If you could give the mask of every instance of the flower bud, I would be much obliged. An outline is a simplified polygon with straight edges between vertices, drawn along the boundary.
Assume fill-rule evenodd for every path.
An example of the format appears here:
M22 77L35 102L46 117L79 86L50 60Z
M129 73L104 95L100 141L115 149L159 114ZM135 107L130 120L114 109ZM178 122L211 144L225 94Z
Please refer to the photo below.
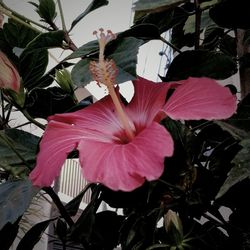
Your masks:
M166 232L170 235L174 245L181 245L183 241L183 230L182 223L179 217L176 212L175 212L170 209L169 209L167 213L164 216L164 224Z
M20 77L18 72L14 65L12 64L5 54L1 51L0 52L0 88L9 89L10 89L16 92L19 92L20 86Z
M73 93L73 84L70 73L68 70L63 68L64 69L58 70L56 70L55 76L55 80L62 89L68 93L71 94Z

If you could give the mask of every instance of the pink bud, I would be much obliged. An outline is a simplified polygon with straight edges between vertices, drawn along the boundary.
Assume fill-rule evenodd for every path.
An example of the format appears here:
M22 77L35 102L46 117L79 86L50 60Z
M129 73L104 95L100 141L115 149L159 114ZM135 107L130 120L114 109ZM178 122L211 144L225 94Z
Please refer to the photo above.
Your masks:
M1 51L0 52L0 88L9 89L11 89L15 91L15 92L19 92L20 86L20 77L18 72L15 67L10 61L5 54Z

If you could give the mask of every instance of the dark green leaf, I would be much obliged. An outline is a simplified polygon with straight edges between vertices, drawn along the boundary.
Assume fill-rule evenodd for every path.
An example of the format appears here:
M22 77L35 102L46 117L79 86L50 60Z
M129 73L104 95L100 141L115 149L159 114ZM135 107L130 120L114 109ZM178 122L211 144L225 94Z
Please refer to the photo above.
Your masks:
M52 76L56 76L55 75L56 70L58 70L69 67L73 65L72 63L65 62L61 62L58 64L43 75L39 80L33 83L29 84L29 90L34 88L35 87L40 88L44 88L49 86L53 83L54 79Z
M244 39L243 40L244 46L249 46L250 44L250 30L246 30L244 34Z
M62 43L64 36L64 31L55 31L51 32L44 33L39 35L29 43L21 55L19 68L25 87L29 89L40 86L45 86L45 82L50 84L53 82L53 78L46 76L40 79L43 75L46 69L48 62L48 54L47 49L49 48L60 47ZM56 66L57 68L62 67L62 63ZM48 73L53 73L52 71Z
M55 218L44 221L43 221L33 226L24 236L19 243L16 249L17 250L33 250L38 241L41 239L42 235L50 223L52 221L56 219L53 219Z
M77 214L80 204L82 201L84 194L85 196L86 191L88 191L90 187L94 185L95 184L90 184L86 186L83 191L82 191L74 198L68 203L65 205L65 209L66 209L70 216L75 216Z
M138 24L133 26L129 29L125 31L118 34L117 39L120 39L126 37L134 37L138 39L146 40L146 41L154 39L160 39L160 35L158 27L156 25L147 23L148 24Z
M89 59L84 59L80 61L73 67L73 68L71 72L72 79L75 85L81 87L85 86L92 81L92 77L89 71L89 65L91 60Z
M170 8L174 6L178 5L182 3L187 2L186 0L156 0L152 1L148 0L139 0L135 2L133 8L136 11L153 11L151 12L158 11L162 11L168 8Z
M56 16L56 9L55 2L52 0L39 0L39 4L36 10L39 15L42 19L44 21L50 24L52 23ZM35 3L35 5L31 2L35 7L36 5Z
M50 87L46 89L44 89L36 88L30 92L26 98L26 101L25 106L27 110L33 117L40 118L44 118L46 119L47 117L56 113L63 113L75 106L75 101L73 97L69 94L63 91L61 88L57 87Z
M121 83L130 80L134 79L136 76L136 71L137 55L139 48L143 43L143 41L132 37L127 37L117 42L117 46L113 46L113 51L107 51L107 57L114 60L118 69L118 75L116 79L117 83ZM73 68L71 74L72 72L72 79L74 83L78 86L84 86L89 83L92 79L89 70L89 64L92 59L83 59L76 64Z
M146 249L147 250L164 249L163 250L170 248L169 247L171 246L167 244L155 244L151 246Z
M148 197L149 187L148 183L145 183L145 184L138 188L130 192L116 191L114 191L104 186L102 188L102 197L105 202L110 206L114 208L134 208L146 205L147 197Z
M172 62L170 66L166 75L166 81L170 81L179 80L185 79L191 76L194 77L208 77L216 79L225 79L231 76L237 72L237 65L235 61L230 57L224 54L220 53L203 50L197 50L195 51L186 51L176 56Z
M172 29L171 39L171 43L173 43L176 47L180 49L185 46L190 47L194 46L195 40L195 33L185 33L184 35L184 27L187 20L189 16L189 13L191 13L195 11L195 7L194 4L189 2L190 3L186 3L180 7L182 11L179 11L177 16L177 18L179 14L182 17L178 18L178 23L175 24Z
M73 226L70 229L70 234L72 238L78 241L80 240L83 244L85 244L89 245L92 232L95 221L95 218L96 212L101 202L99 197L100 193L100 186L95 186L92 190L92 195L90 203L89 203Z
M17 235L19 227L19 222L21 218L21 217L17 219L13 224L8 222L0 231L0 241L1 249L4 250L9 250L15 239Z
M67 60L81 57L83 58L92 54L93 54L97 53L99 48L99 44L97 40L96 40L89 42L80 47L66 58L65 60Z
M184 34L190 33L194 33L195 31L195 24L196 22L195 17L195 13L194 15L190 15L186 21L186 22L183 29L184 29ZM214 24L214 23L210 17L208 11L208 10L204 11L203 11L201 16L200 31L201 31L208 26Z
M209 14L216 24L222 27L236 29L236 28L245 29L249 29L250 27L250 2L245 0L223 0L225 1L220 1L220 2L210 9Z
M230 57L235 57L236 59L237 55L237 46L235 37L230 36L230 35L227 34L223 36L220 42L219 49L220 47L220 51L227 55L232 56Z
M109 43L106 48L111 47L118 47L121 40L121 44L123 40L123 39L129 37L133 37L139 39L145 40L158 39L160 38L159 30L158 30L157 26L156 26L152 24L140 24L134 26L129 29L122 32L118 33L117 38ZM92 56L97 54L99 49L99 44L97 40L95 40L87 43L80 47L66 58L65 60L67 60L81 57L83 59L87 57Z
M0 131L0 150L1 164L12 165L17 165L22 163L25 164L23 162L13 150L12 148L18 152L25 161L34 161L36 157L36 152L39 141L40 138L28 132L16 129L8 129Z
M55 230L57 235L63 243L64 242L66 241L67 231L68 227L67 229L67 223L63 220L59 218L58 219L56 223Z
M250 66L250 53L246 52L248 53L245 53L244 55L239 58L239 65L241 66L239 66L243 73L243 70L247 70Z
M118 245L119 231L120 228L124 219L124 216L119 215L118 216L116 212L110 211L103 211L96 214L95 222L93 232L92 238L93 246L97 249L114 249Z
M72 30L75 25L80 21L88 14L96 9L97 9L103 6L108 5L109 1L105 0L92 0L92 1L84 12L81 14L72 22L70 30Z
M204 49L213 50L217 49L219 43L221 38L224 34L224 29L217 26L218 25L213 24L208 26L207 26L204 33L204 39L202 45Z
M46 69L48 62L48 51L45 49L39 49L32 51L32 53L31 53L27 50L24 51L21 55L20 59L19 72L23 80L23 83L26 88L30 89L32 85L34 87L35 87L37 82L42 76L46 70Z
M41 49L45 49L57 47L61 47L64 37L64 32L61 30L57 30L59 31L53 31L45 33L43 33L39 35L28 44L26 49L25 50L26 53L31 53L34 51L32 50Z
M36 37L39 33L28 27L10 19L9 19L8 23L5 23L4 26L3 30L4 36L9 45L13 47L25 48L28 43Z
M158 29L160 34L172 28L186 19L188 15L187 12L185 12L183 8L177 7L176 8L163 11L154 13L149 13L141 14L140 12L136 12L135 15L135 25L142 24L154 24Z
M38 191L38 190L33 187L31 182L29 180L26 180L22 181L17 181L11 182L9 181L2 184L0 184L0 211L1 209L0 218L0 229L2 229L5 224L9 222L14 223L26 210L28 208L33 197Z
M222 196L233 186L238 183L247 178L250 178L250 139L248 138L239 143L243 147L235 157L233 161L235 165L231 170L229 173L227 178L217 195L216 198L220 198Z
M140 46L144 43L142 40L131 37L129 37L122 40L115 49L113 53L109 56L108 57L114 60L116 65L118 69L117 83L121 83L126 81L131 80L136 78L136 74L137 56L139 49Z
M250 132L250 94L248 94L238 105L237 112L230 118L225 121L237 128L242 130L246 132Z

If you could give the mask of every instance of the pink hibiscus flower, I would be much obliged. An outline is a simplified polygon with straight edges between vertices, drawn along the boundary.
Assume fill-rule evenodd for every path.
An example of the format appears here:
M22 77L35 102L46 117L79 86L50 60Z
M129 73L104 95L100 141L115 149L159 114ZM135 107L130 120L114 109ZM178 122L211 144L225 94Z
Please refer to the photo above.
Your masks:
M182 119L186 120L191 119L222 119L230 117L236 111L236 100L227 88L221 86L212 79L204 78L191 78L178 82L178 86L167 102L165 101L166 95L172 84L166 83L156 83L140 78L133 81L135 93L130 103L122 107L129 118L129 122L133 133L132 137L125 133L111 97L107 96L86 108L72 113L60 114L49 117L49 121L45 132L40 144L40 151L37 158L37 164L30 177L34 185L41 186L49 186L58 175L67 155L74 149L79 149L79 158L84 177L90 182L101 183L114 190L130 191L142 185L146 180L151 181L160 177L164 169L164 158L172 155L174 150L174 143L170 134L158 121L167 116L176 120Z
M50 186L55 178L59 175L62 166L69 153L76 148L79 152L79 158L84 177L90 182L101 183L113 190L130 191L142 185L146 180L150 181L157 179L162 175L164 168L164 158L172 156L174 149L174 143L170 134L163 126L159 124L160 120L167 116L173 119L222 119L230 117L236 111L236 102L235 98L228 89L221 86L212 79L204 78L192 78L176 83L155 83L142 78L133 81L135 93L130 103L124 106L121 102L114 87L117 71L114 61L104 59L104 48L109 41L115 38L114 34L109 30L106 36L100 28L99 47L99 60L91 62L90 69L94 79L99 83L105 84L110 94L87 108L72 113L56 115L49 117L47 127L40 144L40 150L37 157L37 163L35 169L31 172L30 177L34 185L41 186ZM166 103L166 96L168 91L172 86L177 88Z

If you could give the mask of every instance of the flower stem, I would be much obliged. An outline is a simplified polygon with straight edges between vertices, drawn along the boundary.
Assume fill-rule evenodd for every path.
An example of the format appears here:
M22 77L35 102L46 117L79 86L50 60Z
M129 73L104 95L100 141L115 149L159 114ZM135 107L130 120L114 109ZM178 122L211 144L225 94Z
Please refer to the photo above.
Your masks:
M118 98L114 88L113 85L108 85L107 88L108 86L109 93L115 106L117 112L119 117L120 121L122 124L126 133L126 134L131 141L134 137L134 133L128 118L126 114L123 109L119 99Z
M60 0L57 0L60 13L61 20L62 24L62 28L64 32L67 32L64 18L63 12L62 5Z
M29 121L37 126L43 130L45 130L45 125L44 125L37 121L32 117L30 116L28 112L24 109L25 110L21 110L21 111L23 114Z

